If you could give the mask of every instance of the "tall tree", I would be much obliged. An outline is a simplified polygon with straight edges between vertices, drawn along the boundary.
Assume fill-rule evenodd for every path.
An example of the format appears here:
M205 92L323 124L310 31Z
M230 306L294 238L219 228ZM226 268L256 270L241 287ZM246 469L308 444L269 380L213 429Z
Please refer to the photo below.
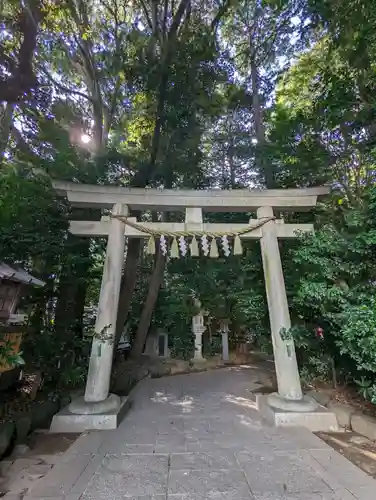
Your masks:
M198 163L200 138L205 114L209 113L212 106L208 98L215 90L216 69L213 63L215 49L211 26L203 23L189 1L182 1L176 9L173 3L142 5L145 22L150 33L147 49L148 59L152 64L150 84L155 85L151 90L155 111L149 144L148 155L131 181L131 186L160 185L169 188L183 184L191 177L192 167ZM149 287L134 346L134 355L141 354L153 310L164 275L164 257L158 254ZM118 322L118 335L123 327L128 311L136 279L135 261L140 251L140 241L136 240L129 243L120 303Z
M42 1L38 0L27 0L24 2L2 2L0 6L0 14L2 21L2 35L0 39L0 100L11 103L16 103L20 101L37 87L37 78L33 63L34 55L37 45L37 40L39 25L43 16L43 8L48 8L48 5L44 6Z
M251 132L250 144L256 143L255 154L255 165L266 187L271 188L275 186L274 174L271 165L267 164L265 160L264 150L267 143L267 136L265 114L271 103L271 98L276 78L288 58L294 50L293 35L295 28L292 19L296 13L296 6L288 4L283 7L273 5L272 3L256 0L251 2L245 1L235 3L223 22L221 33L227 58L231 59L234 66L234 79L241 83L248 94L249 105L252 110L253 118L253 126Z

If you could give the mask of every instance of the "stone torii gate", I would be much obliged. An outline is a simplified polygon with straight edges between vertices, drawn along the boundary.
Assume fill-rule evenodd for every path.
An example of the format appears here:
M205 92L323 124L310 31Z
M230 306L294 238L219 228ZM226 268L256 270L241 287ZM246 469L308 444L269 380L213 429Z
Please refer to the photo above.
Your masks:
M84 397L74 401L54 418L51 429L55 431L74 431L92 428L116 428L124 403L117 395L109 394L118 304L126 238L149 238L153 231L157 234L198 234L205 238L205 234L214 235L238 234L241 239L260 239L261 249L278 387L278 392L268 396L267 407L277 411L285 411L303 414L314 410L317 404L302 394L293 338L283 339L280 334L282 329L289 329L291 325L280 254L278 240L296 237L297 232L313 232L313 224L286 224L274 217L274 211L308 211L316 205L318 197L329 192L328 187L276 190L210 190L206 191L144 189L56 182L54 186L60 194L67 197L72 206L111 209L111 216L106 216L97 221L70 221L70 232L76 235L91 237L107 236L107 247L94 336ZM139 222L129 216L130 210L185 211L185 223L156 223ZM243 224L203 223L203 211L218 212L257 212L257 219L250 219L248 229L245 233ZM319 427L327 429L328 425Z

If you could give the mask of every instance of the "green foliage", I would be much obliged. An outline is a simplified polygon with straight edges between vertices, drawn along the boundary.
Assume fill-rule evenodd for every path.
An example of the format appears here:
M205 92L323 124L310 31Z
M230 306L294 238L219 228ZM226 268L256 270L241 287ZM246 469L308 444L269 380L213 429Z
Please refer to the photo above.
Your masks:
M366 399L373 403L374 404L376 404L376 383L374 383L369 379L365 377L361 377L361 380L355 379L355 381L358 386L359 393Z
M193 354L193 338L191 332L191 318L196 312L193 305L193 297L199 297L203 307L208 313L208 317L212 319L213 337L213 344L204 343L208 353L220 353L220 348L216 334L220 329L219 320L224 319L229 320L231 333L229 338L241 338L256 343L264 344L264 337L269 337L261 259L258 245L250 243L245 245L243 257L221 257L217 259L201 257L172 260L168 263L165 283L159 295L154 320L156 324L170 332L172 353L181 355L188 360ZM225 214L217 215L218 220L227 219Z
M325 2L308 2L304 4L310 18L306 25L313 42L309 50L305 51L282 76L277 87L275 104L270 113L270 142L267 154L268 161L273 162L279 187L312 186L328 183L333 187L332 193L319 207L315 214L316 234L303 236L299 242L294 242L285 249L285 276L291 299L290 304L293 323L303 334L297 335L298 355L304 377L321 372L330 374L330 363L334 363L337 375L345 381L359 383L361 379L369 390L362 392L370 398L375 379L366 350L361 348L361 343L372 349L375 324L371 306L375 280L375 204L374 95L373 62L376 54L370 28L374 22L373 9L361 2L369 17L359 29L349 6ZM323 328L325 337L322 343L312 342L312 332L317 325ZM295 216L289 220L304 221L304 216ZM366 39L369 45L358 52Z
M342 326L339 332L336 343L340 349L340 353L348 355L356 364L357 370L376 373L376 300L374 296L366 296L358 297L358 304L350 305L339 315L338 320Z
M32 367L41 371L44 377L44 382L47 388L52 388L58 390L68 386L83 385L87 373L88 359L91 343L91 337L81 337L70 334L62 336L57 332L53 325L49 325L36 332L29 328L26 333L23 343L25 361Z
M0 195L0 252L1 258L29 264L38 260L41 267L46 257L52 260L56 260L60 252L67 225L66 221L62 217L64 206L57 198L46 177L34 175L32 171L15 169L10 166L0 170L0 182L1 186Z
M331 363L335 364L337 374L345 380L357 382L361 375L371 388L375 382L375 345L376 321L374 296L375 292L375 203L376 189L371 187L362 197L362 205L355 208L340 206L340 216L335 217L336 224L327 223L313 235L303 236L295 249L290 249L287 270L287 275L293 296L291 312L295 326L294 337L297 342L298 352L305 378L309 378L308 374L326 373L330 379ZM319 342L312 332L318 326L324 329L324 340Z
M208 357L221 354L222 352L222 342L221 335L217 333L216 335L213 335L210 342L203 346L203 355Z
M194 353L194 337L192 331L191 323L192 315L194 314L193 303L191 296L192 291L187 280L184 276L176 275L170 276L170 283L161 290L159 295L154 317L155 324L169 332L169 344L172 356L178 358L187 360L192 358Z
M188 360L192 359L194 354L194 338L193 334L189 334L189 324L186 329L179 329L180 331L173 333L169 339L169 343L171 343L170 353L173 358Z
M316 328L312 325L301 322L296 324L289 329L284 329L280 332L281 336L284 341L294 340L297 353L297 357L300 367L300 373L303 384L309 385L318 381L322 381L335 380L336 374L333 372L334 368L334 362L327 345L328 339L326 330L323 336L319 335Z
M307 52L302 55L280 81L277 87L276 103L270 115L272 126L268 159L275 164L279 184L283 186L296 185L315 185L329 182L342 192L343 197L353 205L364 188L371 185L374 181L373 116L374 103L359 92L359 81L363 72L350 65L339 50L331 50L329 37L323 37Z
M7 366L7 365L18 366L25 364L24 360L22 356L22 352L14 352L14 344L11 340L7 339L2 339L0 333L0 365Z

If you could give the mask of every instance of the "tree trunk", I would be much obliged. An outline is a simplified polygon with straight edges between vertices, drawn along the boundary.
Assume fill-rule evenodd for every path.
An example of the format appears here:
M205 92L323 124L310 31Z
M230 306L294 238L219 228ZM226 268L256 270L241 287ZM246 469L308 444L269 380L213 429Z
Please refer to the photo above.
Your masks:
M8 143L12 126L13 113L14 105L10 103L3 103L0 108L0 166L2 162L4 154L7 148Z
M266 137L263 117L263 113L260 96L260 87L258 69L254 57L252 57L250 66L251 70L252 94L252 101L254 122L257 145L255 159L256 157L256 165L260 173L264 176L265 184L268 189L272 189L275 185L273 172L271 166L267 164L263 155L264 154L263 149L266 143Z
M66 256L65 261L60 272L56 306L54 323L55 327L55 331L59 334L67 334L73 325L74 321L74 299L76 291L76 286L71 267L68 261L68 256ZM69 242L70 238L68 234L67 244Z
M121 286L119 299L116 329L116 346L120 339L128 314L133 294L137 279L137 271L140 259L141 239L130 239L128 242L127 253Z
M232 137L231 139L231 143L228 152L229 165L230 173L230 185L232 189L234 189L236 184L236 169L234 161L234 148L232 142Z
M132 357L136 357L141 356L144 348L145 342L153 313L161 285L163 281L166 259L166 257L158 250L154 269L149 282L148 292L144 304L134 341L131 353Z
M82 279L77 284L75 297L74 310L74 327L77 334L83 335L84 331L83 330L83 320L84 316L86 299L86 295L88 284L87 279ZM88 264L87 269L88 271L89 266Z
M19 46L16 54L5 56L2 43L0 48L1 56L1 61L6 71L2 75L0 82L0 91L1 101L17 104L25 95L30 96L31 91L37 87L37 78L35 74L33 61L37 48L37 40L39 25L44 16L41 1L25 1L20 3L21 8L15 19L11 14L3 20L6 26L10 25L12 30L11 35L12 38L20 37ZM4 14L3 8L4 2L1 2L1 13Z
M55 327L56 331L63 334L67 334L70 329L82 328L82 324L87 287L86 278L90 264L89 255L90 239L78 237L68 232L66 247L67 252L61 273L60 273L58 297L55 314ZM75 258L79 260L74 262Z
M166 45L161 47L161 72L158 90L156 117L151 146L150 157L150 161L141 168L140 168L131 182L131 187L145 187L155 175L156 166L158 155L161 135L165 119L164 107L166 99L169 76L168 71L178 29L182 22L184 14L189 3L189 0L181 0L176 13L173 18L171 26L168 35L165 39ZM141 242L139 239L129 240L128 249L119 299L118 314L116 328L116 345L119 340L127 318L137 278L137 269L140 257ZM145 321L142 313L140 323L149 324L151 316L158 293L161 281L163 277L163 272L162 277L158 286L156 297L153 302L149 319L147 323L147 312L145 312ZM149 289L145 305L148 301L150 291ZM153 283L153 273L150 283ZM143 331L140 327L137 331ZM140 350L142 354L143 344ZM152 24L151 29L155 29Z

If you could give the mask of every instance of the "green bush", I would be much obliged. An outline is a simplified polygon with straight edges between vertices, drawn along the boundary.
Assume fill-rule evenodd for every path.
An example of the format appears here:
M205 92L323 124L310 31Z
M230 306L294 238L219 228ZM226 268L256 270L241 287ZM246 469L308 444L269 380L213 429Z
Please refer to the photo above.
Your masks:
M359 305L348 306L339 316L339 323L341 326L336 343L340 349L340 353L348 355L356 364L357 370L364 371L376 374L376 301L375 297L369 296L365 296L360 299Z
M353 376L355 383L359 386L359 390L364 397L376 404L376 300L374 296L370 295L361 295L358 299L359 304L349 305L338 317L338 321L340 328L337 334L336 344L339 348L340 354L352 360L353 364Z
M29 330L24 338L23 345L26 361L35 368L39 369L43 374L45 387L63 388L77 386L84 383L87 371L90 349L92 337L82 337L74 332L68 332L68 334L58 335L52 324L43 328L37 332Z
M22 357L22 352L14 352L14 347L13 342L7 339L3 340L0 333L0 365L5 365L3 366L10 365L19 366L24 364L24 361Z

